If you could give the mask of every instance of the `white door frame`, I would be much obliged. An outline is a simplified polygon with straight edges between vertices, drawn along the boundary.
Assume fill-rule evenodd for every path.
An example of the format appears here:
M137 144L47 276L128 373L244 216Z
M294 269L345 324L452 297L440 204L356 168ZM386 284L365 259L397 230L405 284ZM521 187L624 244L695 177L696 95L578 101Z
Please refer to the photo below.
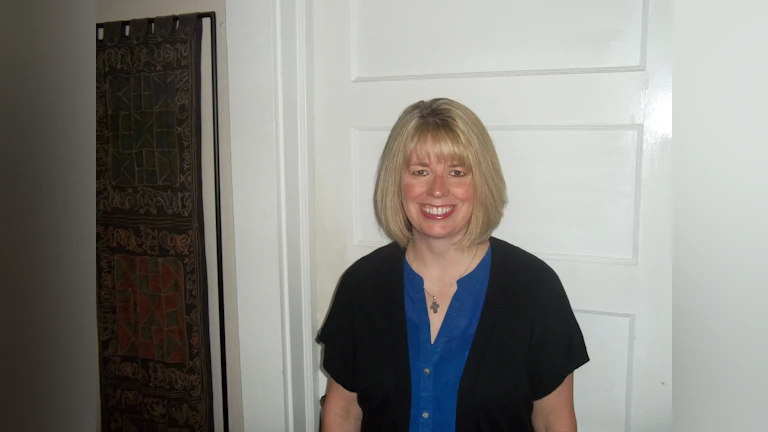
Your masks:
M281 263L284 323L284 332L286 383L286 416L290 419L286 431L315 431L319 416L319 407L316 371L317 358L314 337L314 281L311 256L312 250L313 227L311 223L313 210L311 129L309 113L310 90L308 86L310 79L308 64L311 60L309 41L311 35L309 5L306 0L273 0L280 5L276 10L278 23L276 41L278 92L278 124L282 132L278 140L282 153L281 169L282 189Z
M308 64L311 58L308 46L308 2L304 0L228 0L225 24L228 44L232 165L238 301L237 325L240 337L239 342L245 430L314 431L316 427L319 412L314 334L314 287L311 263L312 213L310 122L308 115ZM278 361L283 370L275 370Z

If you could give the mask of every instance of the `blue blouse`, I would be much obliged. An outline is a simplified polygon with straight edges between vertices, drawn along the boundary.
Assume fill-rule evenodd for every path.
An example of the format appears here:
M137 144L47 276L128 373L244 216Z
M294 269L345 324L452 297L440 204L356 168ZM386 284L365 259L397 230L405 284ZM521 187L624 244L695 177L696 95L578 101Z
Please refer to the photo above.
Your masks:
M489 247L485 255L475 269L457 282L458 288L451 301L434 344L432 343L428 313L432 313L426 306L423 278L415 272L406 261L404 265L405 305L411 378L411 399L410 432L448 432L455 431L456 411L458 388L484 303L490 272L491 248Z

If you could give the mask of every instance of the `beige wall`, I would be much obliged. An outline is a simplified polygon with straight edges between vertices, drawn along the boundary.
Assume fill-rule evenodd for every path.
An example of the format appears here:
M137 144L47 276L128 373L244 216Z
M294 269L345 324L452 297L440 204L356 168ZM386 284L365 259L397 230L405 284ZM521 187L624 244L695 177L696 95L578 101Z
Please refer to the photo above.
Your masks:
M149 0L118 1L114 0L98 0L96 12L97 22L117 21L196 12L215 12L217 24L217 52L219 119L219 141L221 169L223 245L226 327L228 399L230 430L234 431L243 430L242 386L240 376L240 360L237 327L237 309L234 260L234 246L230 158L229 114L227 55L225 23L225 0L167 0L160 2ZM207 250L209 285L210 327L212 351L216 430L222 430L221 379L219 349L219 331L215 221L213 145L211 56L209 20L204 20L204 32L201 82L203 87L202 101L203 167L206 234L205 239Z

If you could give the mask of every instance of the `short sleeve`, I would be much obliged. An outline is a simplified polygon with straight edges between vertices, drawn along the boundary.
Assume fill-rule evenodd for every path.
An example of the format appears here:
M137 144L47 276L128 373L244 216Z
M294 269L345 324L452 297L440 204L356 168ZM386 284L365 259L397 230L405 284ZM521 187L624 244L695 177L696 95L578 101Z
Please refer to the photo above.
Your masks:
M561 281L550 268L548 273L542 277L541 284L537 288L537 307L534 313L533 327L531 333L530 356L530 379L533 399L538 400L550 394L560 386L567 376L590 360L583 335Z
M330 377L348 391L355 392L354 355L355 340L354 335L354 301L353 292L355 283L351 274L348 270L341 278L327 315L326 320L319 332L316 341L324 345L322 366Z

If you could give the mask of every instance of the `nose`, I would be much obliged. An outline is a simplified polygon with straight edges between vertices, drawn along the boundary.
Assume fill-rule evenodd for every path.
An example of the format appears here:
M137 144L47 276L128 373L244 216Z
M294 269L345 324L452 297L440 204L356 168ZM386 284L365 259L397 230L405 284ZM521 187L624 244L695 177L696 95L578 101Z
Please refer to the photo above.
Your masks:
M443 197L447 195L447 188L446 181L441 175L436 175L431 178L431 180L428 191L428 195L432 197L437 198Z

